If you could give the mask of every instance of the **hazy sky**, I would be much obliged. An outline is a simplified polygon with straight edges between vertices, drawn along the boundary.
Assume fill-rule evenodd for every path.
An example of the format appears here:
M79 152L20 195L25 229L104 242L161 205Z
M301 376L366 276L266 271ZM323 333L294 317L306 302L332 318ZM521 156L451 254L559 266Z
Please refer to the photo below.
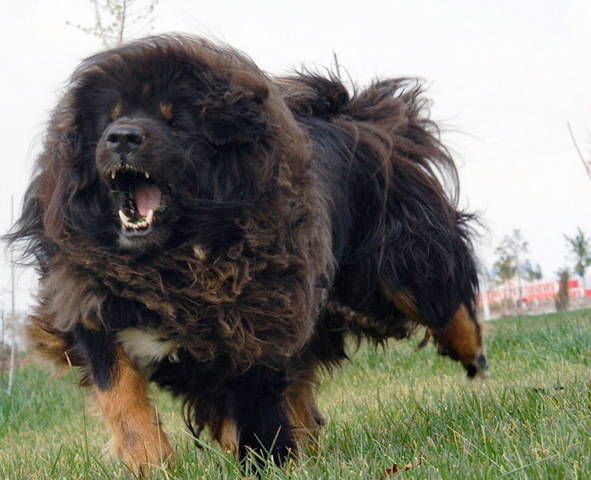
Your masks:
M297 2L160 0L153 32L184 31L227 42L249 54L263 69L279 75L304 64L315 67L330 66L335 53L352 78L361 85L378 76L421 76L429 86L428 94L433 100L432 116L444 126L443 138L454 153L460 170L462 205L479 212L486 227L478 244L479 257L489 266L494 259L494 248L504 235L519 227L530 244L530 260L541 264L546 279L554 279L556 270L569 262L563 234L574 234L578 225L591 234L591 184L572 145L566 125L569 120L585 153L591 156L591 0L450 1L302 1ZM10 225L10 194L19 205L39 148L50 109L54 105L68 75L82 58L101 48L97 40L65 24L93 24L93 6L86 0L2 0L0 24L1 103L2 173L0 177L0 232ZM24 308L33 282L29 273L21 273L19 306ZM0 276L0 305L7 305L8 269L2 262ZM134 37L148 32L138 25L130 32Z

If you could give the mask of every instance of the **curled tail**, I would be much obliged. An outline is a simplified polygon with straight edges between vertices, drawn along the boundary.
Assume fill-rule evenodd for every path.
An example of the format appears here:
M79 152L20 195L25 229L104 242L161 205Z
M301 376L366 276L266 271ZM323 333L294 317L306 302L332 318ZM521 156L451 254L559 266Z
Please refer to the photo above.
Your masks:
M424 181L430 180L433 188L440 189L447 187L445 194L453 205L457 206L458 190L458 177L455 164L449 152L439 139L440 133L438 126L429 117L429 101L423 97L423 86L417 79L401 78L377 81L361 91L354 90L351 95L344 84L334 75L325 76L309 73L279 79L278 84L283 93L283 97L293 113L314 116L338 125L348 130L356 141L358 148L370 148L381 160L382 175L390 175L396 164L402 163L412 170L419 170Z

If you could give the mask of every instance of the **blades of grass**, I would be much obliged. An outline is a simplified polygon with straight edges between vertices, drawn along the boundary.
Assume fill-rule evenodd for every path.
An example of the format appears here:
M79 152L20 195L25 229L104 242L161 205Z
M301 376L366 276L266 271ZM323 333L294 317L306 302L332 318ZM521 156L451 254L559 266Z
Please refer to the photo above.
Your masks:
M105 476L107 478L112 478L112 472L109 472L104 464L100 458L94 455L90 455L93 461L98 467L102 472Z
M54 461L53 462L51 467L49 473L50 476L54 474L55 472L56 467L62 453L63 447L63 445L60 445Z
M544 458L539 460L517 468L507 472L501 474L501 477L509 476L524 470L531 467L542 463L547 461L560 455L561 454L557 453Z
M486 458L493 464L501 471L503 470L501 465L500 465L485 452L481 449L476 446L474 442L473 442L467 437L463 435L459 432L450 426L448 424L447 426L448 429L468 443L473 448Z
M200 447L204 450L213 455L213 457L219 461L228 468L232 469L233 473L238 475L241 474L240 467L237 465L235 460L220 449L215 447L204 441L196 437L189 432L183 429L182 433L188 437Z

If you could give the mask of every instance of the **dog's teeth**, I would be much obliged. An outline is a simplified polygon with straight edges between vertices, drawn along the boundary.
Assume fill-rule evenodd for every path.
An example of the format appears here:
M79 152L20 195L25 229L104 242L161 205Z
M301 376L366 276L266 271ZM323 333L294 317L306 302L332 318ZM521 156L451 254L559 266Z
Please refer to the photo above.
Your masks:
M113 179L113 181L116 177L116 172L117 171L113 170L111 172L111 179Z
M130 218L126 216L122 210L120 210L118 211L121 221L124 225L129 223Z
M151 224L153 220L154 216L154 210L149 210L148 215L144 218L134 221L130 218L121 210L119 210L119 216L122 224L125 228L137 231L138 230L148 228Z
M148 179L150 178L150 174L147 172L145 172L145 176L147 180Z

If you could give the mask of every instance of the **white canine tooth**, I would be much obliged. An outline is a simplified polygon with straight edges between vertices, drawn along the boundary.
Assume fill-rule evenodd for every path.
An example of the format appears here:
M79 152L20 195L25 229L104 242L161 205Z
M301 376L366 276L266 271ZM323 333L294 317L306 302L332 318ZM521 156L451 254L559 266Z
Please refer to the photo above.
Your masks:
M145 172L145 176L147 180L148 179L150 178L150 174L147 172Z
M154 210L152 209L150 209L144 221L148 224L148 225L152 223L154 215Z
M129 219L124 213L122 210L120 210L118 211L121 222L125 225L129 223Z

